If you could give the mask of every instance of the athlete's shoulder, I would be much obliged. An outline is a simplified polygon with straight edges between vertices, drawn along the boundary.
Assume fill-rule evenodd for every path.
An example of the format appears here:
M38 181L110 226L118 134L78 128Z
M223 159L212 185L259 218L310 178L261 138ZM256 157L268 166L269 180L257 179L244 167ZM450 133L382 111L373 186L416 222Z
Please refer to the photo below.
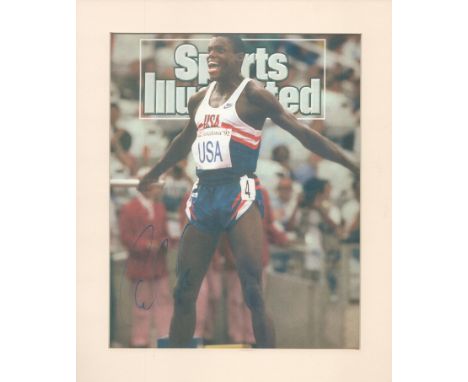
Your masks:
M247 83L245 87L245 92L248 98L252 100L260 96L262 96L263 92L266 91L262 84L258 81L253 79L250 79Z
M269 91L257 80L250 80L247 84L245 90L246 95L249 101L253 104L262 108L275 108L277 103L276 97Z

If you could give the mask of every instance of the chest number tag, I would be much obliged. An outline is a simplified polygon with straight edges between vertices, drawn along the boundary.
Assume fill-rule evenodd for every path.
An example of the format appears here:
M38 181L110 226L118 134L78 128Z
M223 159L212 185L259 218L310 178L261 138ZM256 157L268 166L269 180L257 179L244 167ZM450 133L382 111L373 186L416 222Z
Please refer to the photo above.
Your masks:
M230 148L231 130L223 128L207 128L197 132L197 137L192 147L193 155L198 169L205 170L228 168L232 167L230 152Z
M242 176L240 180L241 194L241 199L251 201L255 200L256 196L255 179L250 178L246 176Z

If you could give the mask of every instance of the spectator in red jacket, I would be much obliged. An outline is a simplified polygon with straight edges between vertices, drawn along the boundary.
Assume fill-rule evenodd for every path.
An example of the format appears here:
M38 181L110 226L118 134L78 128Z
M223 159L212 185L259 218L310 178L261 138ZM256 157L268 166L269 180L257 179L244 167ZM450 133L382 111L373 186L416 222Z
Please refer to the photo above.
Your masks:
M121 241L128 251L128 255L126 275L132 283L132 316L131 347L148 347L150 343L150 335L151 321L153 320L159 338L168 336L171 316L173 308L166 259L168 236L166 224L166 209L161 201L162 193L161 186L154 184L145 193L141 193L121 208L119 221Z

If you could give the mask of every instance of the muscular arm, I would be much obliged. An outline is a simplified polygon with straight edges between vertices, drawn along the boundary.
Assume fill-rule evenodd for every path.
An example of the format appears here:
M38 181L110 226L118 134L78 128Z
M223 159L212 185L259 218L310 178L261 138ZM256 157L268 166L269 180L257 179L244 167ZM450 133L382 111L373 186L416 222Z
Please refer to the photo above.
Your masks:
M248 89L247 93L249 100L265 112L265 117L271 118L273 122L296 137L307 149L326 159L340 164L352 171L354 174L359 175L359 166L348 158L339 147L319 133L311 129L298 121L296 117L291 113L284 109L277 99L268 91L259 85L253 84Z
M175 137L162 157L158 162L143 178L140 182L138 189L140 191L144 190L152 183L156 182L159 177L178 162L187 156L196 137L197 129L194 118L196 110L206 91L205 90L201 90L190 98L188 105L190 119L186 127Z

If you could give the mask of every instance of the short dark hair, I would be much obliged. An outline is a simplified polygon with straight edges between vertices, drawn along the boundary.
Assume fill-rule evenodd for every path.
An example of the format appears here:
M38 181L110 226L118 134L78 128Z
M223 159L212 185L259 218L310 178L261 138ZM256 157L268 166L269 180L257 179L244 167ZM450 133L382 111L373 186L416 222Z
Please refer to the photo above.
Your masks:
M233 47L234 52L237 53L245 53L246 50L244 42L241 37L237 34L234 34L226 33L224 34L216 34L212 37L222 37L228 39L231 43Z
M125 152L128 152L132 144L132 137L128 131L124 131L119 140L119 142Z
M315 201L316 197L325 190L325 186L327 185L328 181L317 178L311 178L303 184L303 195L304 195L302 207L306 207Z

